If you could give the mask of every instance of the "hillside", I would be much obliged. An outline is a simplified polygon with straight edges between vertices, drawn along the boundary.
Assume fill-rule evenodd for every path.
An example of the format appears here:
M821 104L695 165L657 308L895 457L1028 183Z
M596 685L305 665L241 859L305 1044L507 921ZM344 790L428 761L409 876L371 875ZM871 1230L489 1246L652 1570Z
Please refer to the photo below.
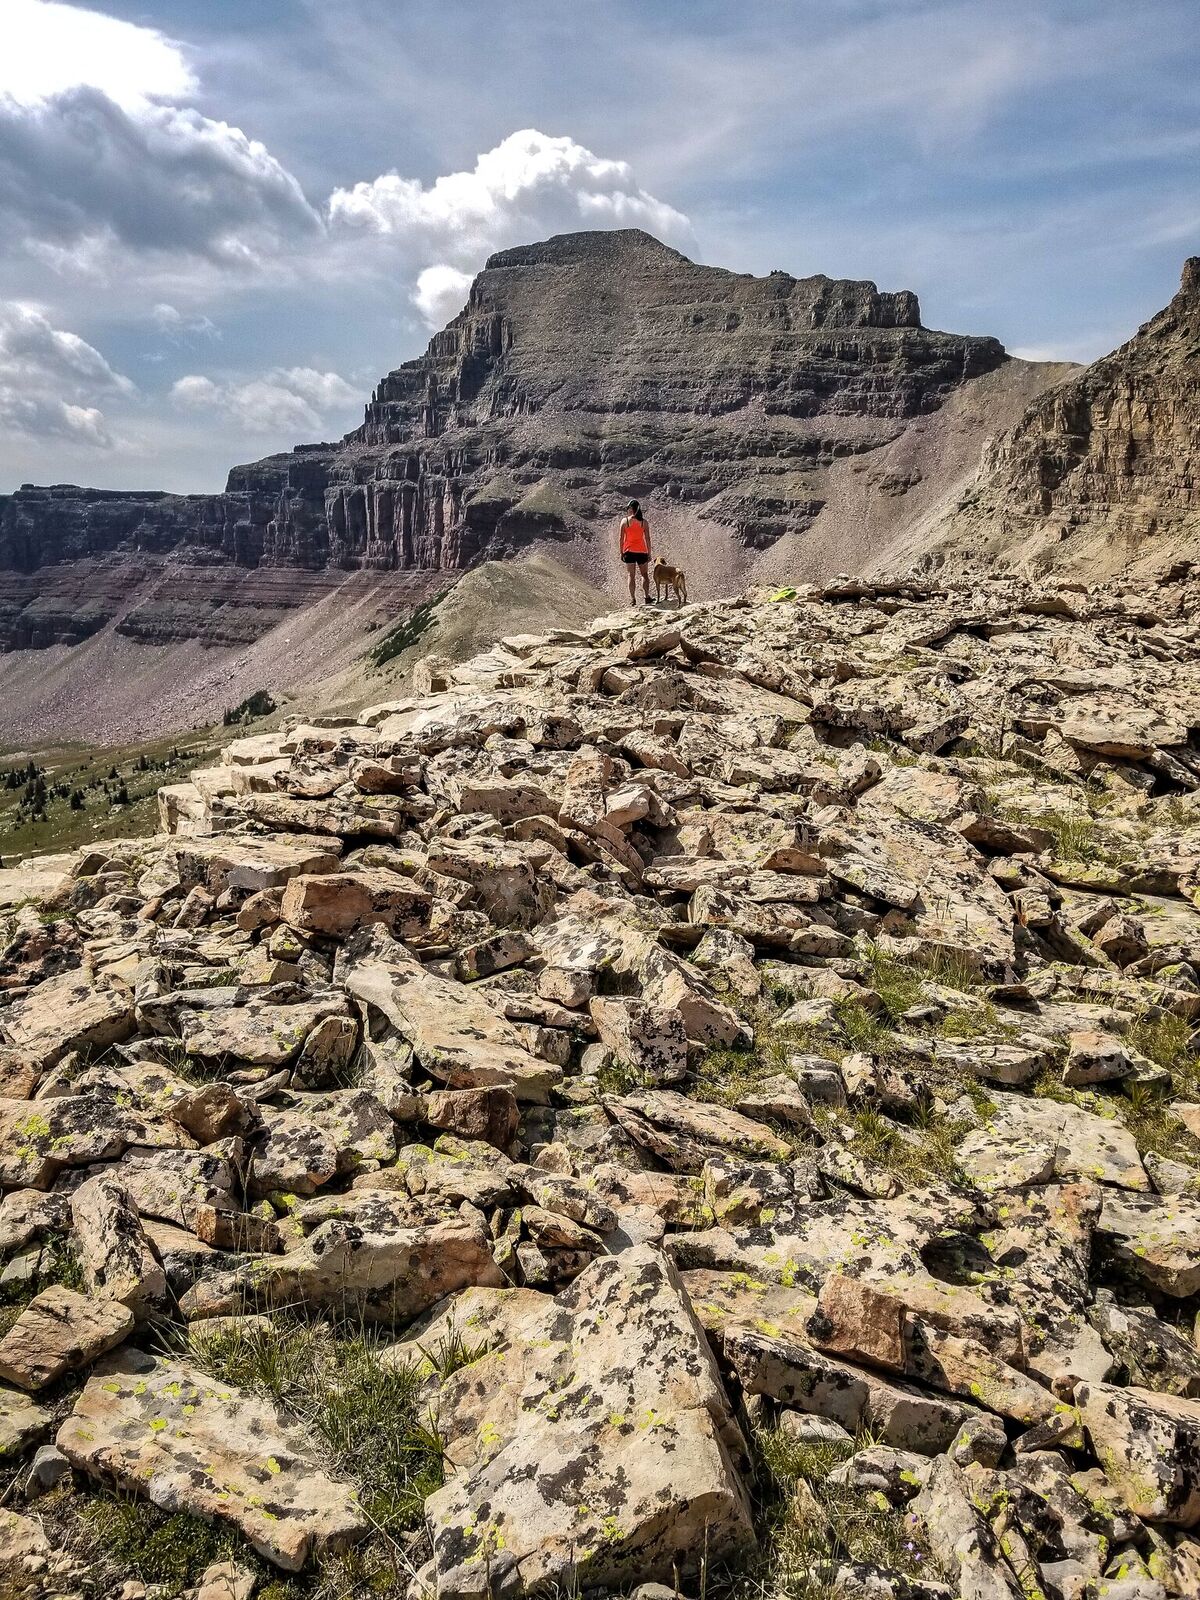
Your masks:
M18 1600L98 1594L262 1600L515 1600L552 1593L1010 1600L1188 1600L1200 1575L1200 825L1200 581L1177 575L1149 586L843 581L773 588L663 614L640 608L504 640L458 665L425 657L413 688L341 719L316 718L232 741L216 763L160 791L163 831L0 873L0 1593Z
M658 549L687 570L693 596L731 594L748 580L808 581L837 574L1057 568L1085 579L1131 568L1143 574L1197 550L1199 272L1189 263L1179 296L1127 344L1088 369L1008 359L995 339L928 331L911 291L880 292L874 284L775 273L759 278L697 264L636 230L568 235L494 256L472 286L467 304L420 356L382 378L355 433L232 469L222 495L176 496L27 486L0 501L0 741L60 737L101 717L107 739L136 739L188 726L198 705L237 699L263 685L286 694L350 671L376 631L401 624L479 563L540 553L617 599L622 582L611 552L616 520L631 494L647 502Z
M965 493L923 537L928 553L998 566L1057 571L1089 580L1127 571L1143 576L1175 560L1200 559L1200 256L1185 262L1179 293L1126 344L1036 400L1018 424L989 445L976 478Z

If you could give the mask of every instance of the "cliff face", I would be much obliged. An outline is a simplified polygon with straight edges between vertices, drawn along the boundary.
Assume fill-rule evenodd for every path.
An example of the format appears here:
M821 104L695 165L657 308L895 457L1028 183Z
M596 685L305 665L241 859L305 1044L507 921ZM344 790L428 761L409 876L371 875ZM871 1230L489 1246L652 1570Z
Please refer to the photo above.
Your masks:
M360 429L334 465L328 504L331 542L370 565L469 564L547 534L566 534L614 509L630 494L662 496L698 508L740 545L759 548L808 525L822 504L816 474L838 456L869 450L896 436L907 420L936 409L952 389L1005 360L999 342L924 330L913 293L881 294L872 283L793 278L780 272L761 279L697 265L642 233L569 235L494 256L473 285L468 304L421 358L390 373L377 388Z
M750 553L808 528L824 504L823 477L835 459L875 450L939 407L953 390L1006 361L997 341L926 331L913 293L881 294L873 284L773 274L761 279L694 264L641 232L574 234L494 256L474 283L467 306L417 359L385 376L367 406L363 426L339 444L310 445L231 470L224 494L183 496L27 486L0 500L0 650L77 642L109 624L132 638L192 637L230 645L258 637L294 604L307 604L312 575L355 571L451 573L548 539L585 547L630 494L649 499L665 513L706 522L710 581L734 578ZM196 587L217 596L215 605L190 603ZM158 585L152 604L140 596L149 575Z
M1170 303L1125 344L1033 403L1016 426L986 449L977 482L941 533L945 548L974 546L995 558L1098 575L1128 567L1147 568L1200 553L1200 256L1185 263L1180 290Z

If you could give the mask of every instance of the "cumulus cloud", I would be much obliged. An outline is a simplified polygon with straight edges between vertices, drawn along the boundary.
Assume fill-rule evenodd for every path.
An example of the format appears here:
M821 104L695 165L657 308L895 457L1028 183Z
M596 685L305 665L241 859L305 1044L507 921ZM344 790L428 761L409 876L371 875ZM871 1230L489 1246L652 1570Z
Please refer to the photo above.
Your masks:
M141 107L150 99L183 100L195 91L196 83L179 47L154 29L133 24L96 11L51 0L3 0L4 49L0 57L0 95L21 105L33 105L80 85L96 88L125 109Z
M25 240L60 251L59 266L95 264L98 246L122 246L133 254L194 256L234 269L253 266L323 232L322 223L296 180L263 145L236 128L187 108L148 104L128 112L99 89L80 85L30 107L0 98L0 203L10 241Z
M60 0L0 0L0 215L5 219L0 297L0 434L112 448L114 416L130 449L141 448L156 423L194 437L196 414L207 415L209 436L224 427L275 443L339 431L354 423L361 394L336 373L281 363L253 376L180 371L198 360L181 353L199 341L219 337L212 308L229 306L233 327L245 294L292 295L302 317L331 317L349 292L392 308L407 297L416 318L439 327L461 307L474 274L492 251L562 231L636 225L682 244L691 236L687 218L639 185L630 167L567 137L525 128L485 150L464 170L417 178L394 171L336 190L306 188L270 147L241 128L195 108L201 90L185 48L159 31ZM101 293L109 324L154 329L154 348L137 358L162 363L171 405L154 421L130 383L69 326L86 326ZM29 306L54 281L56 310ZM51 462L70 453L52 442L42 454ZM20 470L37 453L22 445Z
M569 137L556 137L524 128L478 156L474 169L440 176L428 185L392 172L333 192L328 207L331 230L385 239L419 272L412 299L426 321L437 327L461 305L471 275L492 251L567 230L638 226L665 239L685 242L692 232L687 216L639 187L627 162L601 157Z
M445 264L425 268L419 273L411 299L425 322L433 328L440 328L460 310L465 302L472 280L472 274Z
M72 332L55 327L39 308L18 302L2 301L0 305L0 427L31 438L54 437L103 449L111 448L114 442L101 409L92 402L105 396L130 396L135 390L129 379L115 370L97 349Z
M305 367L273 369L261 377L218 382L203 374L188 374L175 381L171 391L172 402L182 409L208 411L232 420L247 432L262 435L298 430L310 433L322 429L329 421L345 423L361 397L339 374Z
M149 320L157 331L170 338L177 339L194 336L220 337L219 331L211 319L205 315L184 312L168 302L158 302L150 309Z

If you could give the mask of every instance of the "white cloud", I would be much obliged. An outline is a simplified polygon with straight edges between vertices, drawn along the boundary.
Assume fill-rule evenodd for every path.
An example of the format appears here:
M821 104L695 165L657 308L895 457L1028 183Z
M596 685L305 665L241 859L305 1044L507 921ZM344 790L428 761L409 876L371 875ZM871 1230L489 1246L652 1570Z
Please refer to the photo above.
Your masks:
M184 312L168 302L160 302L153 305L148 319L159 332L170 338L177 339L194 336L220 337L219 330L210 318L201 314Z
M334 249L351 242L359 260L368 241L376 248L367 258L375 272L390 271L416 280L410 296L425 323L438 329L462 307L473 276L494 251L564 232L617 227L640 227L664 239L686 244L691 239L691 223L682 213L638 186L628 163L600 156L572 139L525 128L478 155L474 169L442 175L429 184L393 172L333 192L327 208Z
M96 89L127 110L143 106L148 99L180 100L190 95L197 86L179 48L156 30L140 26L91 10L50 0L2 0L4 52L0 53L0 96L29 107L80 85Z
M440 329L464 306L472 281L472 274L445 264L425 268L419 274L411 299L425 322L433 329Z
M9 243L30 243L63 272L81 268L94 274L123 275L160 257L203 259L239 273L321 237L324 226L295 179L262 144L229 124L204 117L192 109L150 103L128 112L97 88L78 86L30 107L0 99L0 203Z
M360 394L337 374L309 368L274 369L258 378L218 382L202 374L188 374L175 381L171 391L172 401L182 409L211 411L233 421L249 433L263 435L293 431L313 433L324 428L328 421L348 423L350 410L360 402Z
M474 170L445 174L428 185L392 172L331 194L329 209L331 225L404 239L407 247L463 268L478 264L481 256L497 249L575 228L639 226L668 239L690 236L690 223L682 213L638 187L626 162L602 158L569 137L553 137L531 128L513 133L477 158Z
M0 306L0 427L33 439L48 437L64 439L107 450L114 444L102 411L90 402L105 396L129 397L135 390L129 379L115 370L98 350L72 332L56 328L39 308L15 301L1 301Z

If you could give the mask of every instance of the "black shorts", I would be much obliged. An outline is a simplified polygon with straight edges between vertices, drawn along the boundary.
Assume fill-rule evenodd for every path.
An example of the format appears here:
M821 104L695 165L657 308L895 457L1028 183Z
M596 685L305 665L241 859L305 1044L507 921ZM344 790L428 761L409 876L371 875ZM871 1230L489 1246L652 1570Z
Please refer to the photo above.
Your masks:
M649 560L649 553L623 552L621 558L624 563L629 564L636 564L640 566L647 565Z

